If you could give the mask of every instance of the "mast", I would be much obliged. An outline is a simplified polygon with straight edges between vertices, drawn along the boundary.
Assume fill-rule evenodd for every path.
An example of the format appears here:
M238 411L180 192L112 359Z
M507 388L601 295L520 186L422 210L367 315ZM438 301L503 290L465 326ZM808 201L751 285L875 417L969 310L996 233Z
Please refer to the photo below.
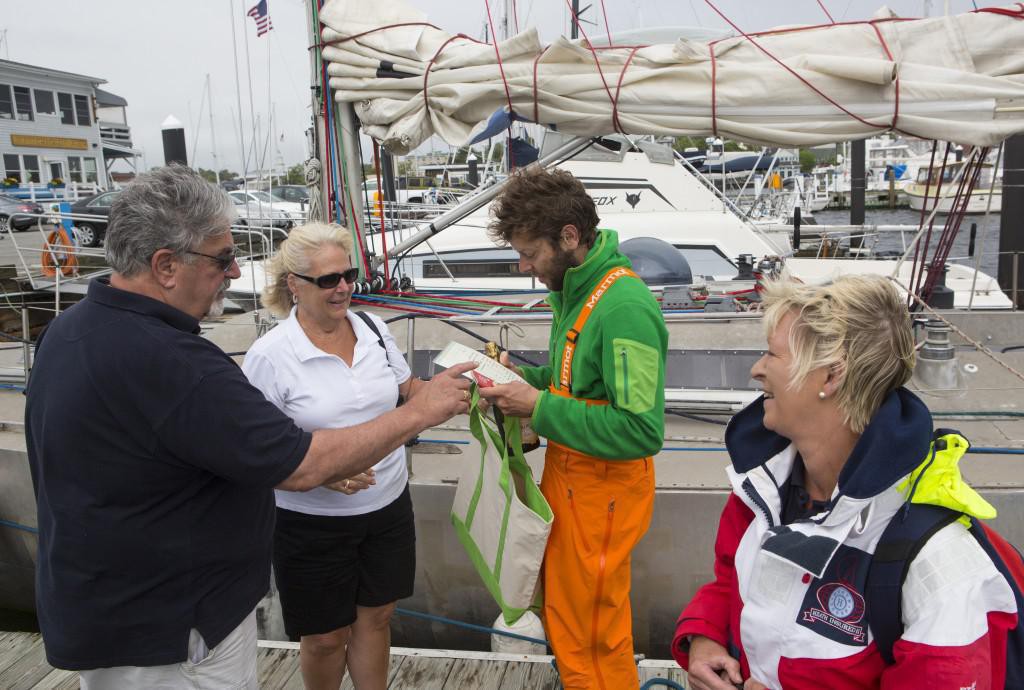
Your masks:
M209 98L209 117L211 133L211 154L214 164L214 169L216 182L219 186L221 181L219 175L219 165L217 153L216 137L215 133L213 112L212 95L212 91L209 72L206 76L206 85Z

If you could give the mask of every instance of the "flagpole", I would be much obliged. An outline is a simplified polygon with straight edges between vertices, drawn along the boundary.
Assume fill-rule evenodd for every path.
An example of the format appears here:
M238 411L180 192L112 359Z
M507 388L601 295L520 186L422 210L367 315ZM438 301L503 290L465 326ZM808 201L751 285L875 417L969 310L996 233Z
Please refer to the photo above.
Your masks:
M267 92L268 118L268 130L267 135L269 139L273 130L272 95L272 76L271 74L272 66L271 55L272 57L271 42L273 40L273 34L267 36ZM273 164L273 157L271 151L270 156L270 172L268 176L268 184L267 188L268 194L273 184L272 174ZM269 0L267 0L268 4L268 19L269 17Z
M253 97L252 74L251 61L248 40L248 30L243 33L243 40L245 49L246 67L248 87L248 96L250 104L250 115L253 125L251 155L255 163L257 152L255 148L259 139L259 119L256 115ZM248 169L249 155L246 158L246 168L243 173L243 188L248 190Z
M244 130L244 125L242 113L242 105L240 93L240 82L238 68L237 44L234 12L235 0L230 0L230 6L229 11L231 22L233 52L235 76L236 96L238 111L238 133L240 145L239 151L241 167L244 179L245 157Z

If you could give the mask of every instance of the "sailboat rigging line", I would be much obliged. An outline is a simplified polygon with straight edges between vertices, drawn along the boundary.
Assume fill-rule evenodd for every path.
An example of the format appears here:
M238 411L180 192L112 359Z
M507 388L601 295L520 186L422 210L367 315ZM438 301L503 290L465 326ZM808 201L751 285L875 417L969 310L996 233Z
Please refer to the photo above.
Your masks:
M676 409L665 407L665 413L697 421L718 425L724 426L728 425L728 421L721 420L685 412Z
M831 23L834 24L836 23L834 19L825 6L821 0L817 0L817 3L822 10L828 18Z
M374 151L374 161L377 183L377 190L378 194L382 200L380 217L382 253L383 261L382 260L385 282L385 289L390 288L390 280L387 251L384 213L383 194L384 187L382 185L380 159L380 145L378 141L374 139L373 143Z
M869 121L850 111L838 102L827 95L798 73L757 41L754 37L779 33L772 31L761 33L746 33L731 20L710 0L703 1L727 23L767 57L776 63L799 81L845 114L864 125L882 130L892 130L908 136L916 136L909 132L898 129L896 125L899 113L899 87L898 70L895 75L894 82L895 92L893 118L889 124L878 124ZM891 21L897 18L891 18L864 22L851 22L851 24L868 24L874 29L888 60L892 61L892 55L882 34L876 24L881 21ZM796 29L783 29L782 32L796 30L806 30L821 27L800 27ZM713 130L717 131L716 125L712 114L712 124ZM713 41L708 44L710 50L718 41ZM714 77L711 84L714 92ZM714 109L714 100L711 105Z
M932 140L932 148L925 188L924 199L922 205L918 228L918 235L924 226L926 218L932 176L931 172L934 168L935 155L938 144L938 140ZM910 286L916 285L915 279L915 275L918 265L918 259L921 248L921 244L915 241L914 250L914 258L911 267L911 271Z
M573 20L581 35L583 36L586 46L593 55L598 74L614 110L617 106L615 97L612 94L600 64L600 60L597 53L585 31L579 18L573 9L570 0L565 0ZM609 36L609 48L613 47ZM619 131L620 134L624 132Z
M484 0L488 21L493 39L493 45L496 56L497 64L505 92L509 108L509 126L507 130L507 137L506 148L509 158L509 169L511 170L514 166L514 162L512 150L512 131L511 126L515 112L509 87L498 45L499 41L495 32L489 0Z
M987 347L978 341L972 338L962 330L925 302L922 298L915 294L907 291L906 287L901 284L897 278L890 276L890 279L898 286L908 292L911 298L915 301L927 312L942 322L958 335L978 350L1004 368L1019 379L1024 381L1024 374L1023 374L1001 359Z
M600 4L604 21L606 33L608 41L609 46L613 46L613 43L607 16L605 4L604 0L600 0Z
M440 318L441 322L458 330L481 342L487 343L492 341L493 339L482 336L468 328L446 318ZM541 366L538 363L509 349L504 349L508 353L510 357L529 366ZM415 314L404 314L390 319L386 319L384 323L389 324L404 319L429 318L437 318L432 316L424 317Z
M979 245L980 249L976 255L967 310L972 311L978 275L980 270L980 263L984 248L988 227L988 222L983 222L981 235ZM987 221L990 215L997 174L1001 163L1004 149L1004 143L1001 143L999 147L994 165L992 169L992 174L988 191L988 197L983 221Z

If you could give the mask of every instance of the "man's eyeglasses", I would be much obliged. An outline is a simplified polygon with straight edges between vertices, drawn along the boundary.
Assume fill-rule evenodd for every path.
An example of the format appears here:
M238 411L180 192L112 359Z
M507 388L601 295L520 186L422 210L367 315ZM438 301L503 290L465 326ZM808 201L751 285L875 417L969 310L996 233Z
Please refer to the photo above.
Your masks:
M359 269L354 267L339 273L331 273L316 277L312 277L294 273L292 275L314 284L321 289L332 289L337 287L342 279L348 284L352 284L357 280L359 273Z
M216 263L218 269L224 272L228 272L236 260L236 255L234 252L227 254L216 256L193 251L187 251L184 253L203 257L209 259Z

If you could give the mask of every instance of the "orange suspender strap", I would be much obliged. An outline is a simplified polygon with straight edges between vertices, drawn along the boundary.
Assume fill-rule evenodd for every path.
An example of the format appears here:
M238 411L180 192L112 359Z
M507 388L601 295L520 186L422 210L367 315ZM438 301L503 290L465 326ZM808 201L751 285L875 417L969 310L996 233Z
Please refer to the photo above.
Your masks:
M638 277L631 269L624 267L616 267L607 272L584 304L572 327L566 332L566 342L563 349L561 364L558 376L559 384L558 388L552 383L549 388L551 392L564 397L572 397L571 390L572 364L579 335L600 299L617 280L625 276ZM607 401L587 401L596 404L607 404Z

